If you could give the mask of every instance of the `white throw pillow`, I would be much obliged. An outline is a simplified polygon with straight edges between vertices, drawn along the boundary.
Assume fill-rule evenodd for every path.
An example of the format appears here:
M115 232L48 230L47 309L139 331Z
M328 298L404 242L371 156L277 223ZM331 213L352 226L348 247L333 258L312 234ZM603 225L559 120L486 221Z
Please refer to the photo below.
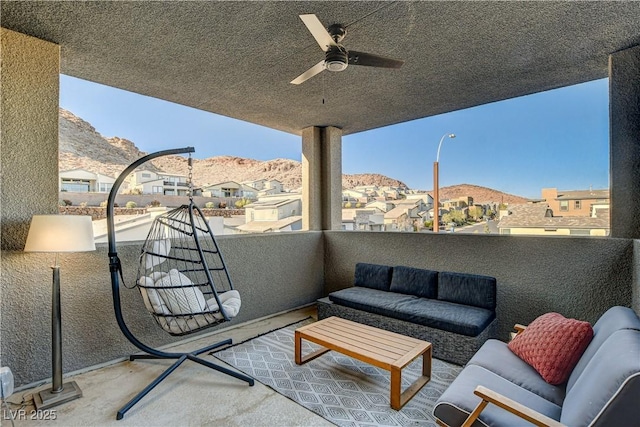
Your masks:
M184 287L165 289L158 289L157 291L171 313L175 315L182 314L199 313L206 310L206 302L202 291L197 287L190 287L193 283L188 277L181 273L176 269L171 269L169 273L155 282L155 288L163 288L175 286L184 286Z

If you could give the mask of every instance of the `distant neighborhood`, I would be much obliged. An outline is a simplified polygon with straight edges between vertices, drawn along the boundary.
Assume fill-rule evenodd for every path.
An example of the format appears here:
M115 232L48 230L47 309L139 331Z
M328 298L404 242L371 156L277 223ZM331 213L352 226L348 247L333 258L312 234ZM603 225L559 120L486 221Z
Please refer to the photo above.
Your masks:
M583 190L561 191L555 188L543 188L540 198L517 204L504 203L500 200L476 203L471 195L439 200L440 231L511 235L580 236L607 236L609 232L609 190ZM221 234L281 232L302 230L302 198L300 189L286 189L278 179L259 179L240 182L232 180L200 186L192 189L196 202L212 214L209 220L215 233ZM433 232L434 201L431 193L403 187L364 185L342 190L342 230L352 231ZM143 239L153 218L168 208L184 203L182 199L188 195L189 183L186 175L147 170L137 170L128 177L118 197L127 199L126 207L149 207L143 212L119 216L116 222L116 232L128 235L130 240ZM115 178L83 169L74 169L59 172L59 184L62 204L87 207L104 205L107 195L115 182ZM96 223L97 241L106 240L106 222L99 218ZM222 214L211 210L226 210Z

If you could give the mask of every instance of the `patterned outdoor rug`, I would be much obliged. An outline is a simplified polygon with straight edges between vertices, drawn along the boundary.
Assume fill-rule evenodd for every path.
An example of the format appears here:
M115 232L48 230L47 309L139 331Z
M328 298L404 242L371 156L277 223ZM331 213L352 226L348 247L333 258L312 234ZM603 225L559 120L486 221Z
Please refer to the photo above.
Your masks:
M433 359L431 380L399 411L392 410L389 405L390 376L389 372L332 351L301 366L296 365L294 359L294 330L313 321L308 319L214 353L214 356L224 361L292 400L339 426L436 426L432 411L434 403L463 368L437 359ZM421 357L402 370L403 390L419 376L421 371ZM303 340L303 355L320 347Z

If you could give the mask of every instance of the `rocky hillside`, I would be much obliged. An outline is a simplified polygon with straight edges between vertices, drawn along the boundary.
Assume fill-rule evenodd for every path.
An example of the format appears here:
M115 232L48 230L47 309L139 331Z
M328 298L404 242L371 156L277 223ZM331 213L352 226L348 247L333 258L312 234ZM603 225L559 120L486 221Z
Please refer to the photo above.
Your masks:
M474 203L483 204L492 203L523 204L527 202L526 198L506 193L486 187L468 184L460 184L457 185L440 188L440 200L445 199L463 197L469 196L473 198Z
M127 166L135 160L148 153L140 151L133 142L119 137L106 138L96 131L92 125L64 109L60 109L59 120L59 139L60 143L59 170L67 170L80 168L115 177ZM262 179L276 179L282 182L285 188L296 189L302 186L302 167L300 162L289 159L276 159L265 161L229 156L218 156L200 160L194 158L193 165L194 183L198 186L217 183L229 180L242 181ZM347 189L360 185L373 185L407 187L403 182L378 174L364 174L348 175L344 174L342 183ZM180 156L166 156L145 164L143 167L156 171L160 170L171 173L187 174L187 160Z

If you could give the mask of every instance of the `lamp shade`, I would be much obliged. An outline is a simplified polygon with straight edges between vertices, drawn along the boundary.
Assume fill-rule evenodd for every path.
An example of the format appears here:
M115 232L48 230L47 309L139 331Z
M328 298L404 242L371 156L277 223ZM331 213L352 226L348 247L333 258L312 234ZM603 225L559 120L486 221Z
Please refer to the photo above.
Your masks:
M91 216L65 215L34 215L32 218L29 231L24 249L25 252L82 252L95 250L92 220Z

